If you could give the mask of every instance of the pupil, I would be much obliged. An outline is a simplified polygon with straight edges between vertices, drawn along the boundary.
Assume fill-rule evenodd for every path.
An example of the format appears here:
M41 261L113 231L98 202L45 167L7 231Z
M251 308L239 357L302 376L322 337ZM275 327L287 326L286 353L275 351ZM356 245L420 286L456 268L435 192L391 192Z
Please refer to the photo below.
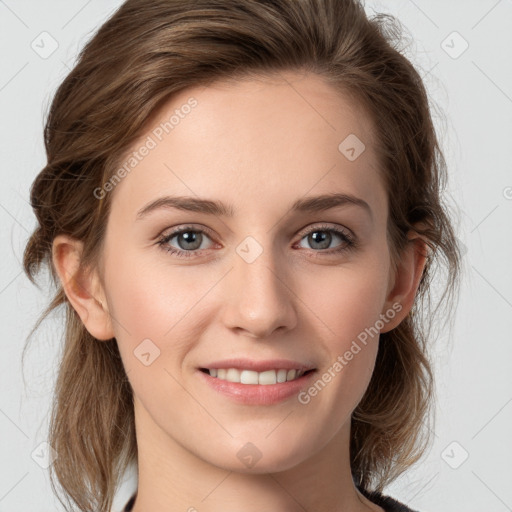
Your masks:
M184 240L185 247L181 248L188 249L196 249L200 246L200 242L198 245L196 238L199 233L191 232L185 232L181 234L181 235ZM192 244L193 246L191 247L186 245L188 244ZM196 246L193 245L196 243Z
M310 235L315 243L320 243L321 245L320 249L324 249L327 248L330 244L330 233L328 233L324 231L318 231L316 232L315 232ZM325 240L328 240L326 244Z

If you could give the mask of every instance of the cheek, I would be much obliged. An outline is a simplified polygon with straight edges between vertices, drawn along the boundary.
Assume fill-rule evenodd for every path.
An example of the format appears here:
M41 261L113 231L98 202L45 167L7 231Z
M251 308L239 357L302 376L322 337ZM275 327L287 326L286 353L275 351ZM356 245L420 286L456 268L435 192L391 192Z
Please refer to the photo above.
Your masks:
M153 413L161 425L170 420L169 410L161 405L171 402L179 409L186 408L190 398L180 384L183 366L188 354L201 337L201 332L204 328L205 316L201 311L202 300L215 283L214 279L206 273L196 279L177 271L177 267L150 265L135 266L135 260L125 255L123 263L111 267L106 279L109 292L109 303L113 304L114 329L124 367L135 394L147 410Z
M205 297L219 279L209 271L195 274L192 267L188 267L187 272L179 271L178 266L166 265L164 260L149 263L140 256L125 253L113 264L105 267L105 278L115 334L121 351L128 355L135 350L143 340L149 339L161 350L161 355L168 359L167 353L172 353L174 365L186 347L190 348L191 340L198 339L200 330L205 321L204 309L202 305Z
M308 297L307 304L317 318L315 321L326 353L325 364L317 376L322 382L315 386L319 393L324 385L332 389L330 397L322 397L323 406L338 410L342 415L356 407L366 390L372 375L378 350L381 313L386 294L388 279L385 265L377 264L350 269L344 268L318 279L311 280L303 288L301 297Z
M317 318L316 322L325 334L325 338L331 346L333 340L340 345L340 349L348 342L370 327L375 325L380 316L385 299L387 286L387 275L385 267L368 265L359 267L332 269L324 273L319 273L303 282L298 295L303 298L307 307Z

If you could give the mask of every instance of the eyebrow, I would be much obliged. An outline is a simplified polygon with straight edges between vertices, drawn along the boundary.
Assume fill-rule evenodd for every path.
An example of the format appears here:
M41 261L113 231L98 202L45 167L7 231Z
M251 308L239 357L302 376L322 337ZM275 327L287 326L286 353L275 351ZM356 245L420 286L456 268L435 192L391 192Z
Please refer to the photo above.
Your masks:
M135 220L140 220L148 215L152 212L159 209L175 209L206 214L221 217L233 217L235 213L234 208L219 201L188 196L164 196L149 203L139 210ZM373 218L372 210L368 203L362 199L349 194L337 193L312 196L296 200L291 207L291 212L310 213L320 212L341 206L352 205L360 207L368 213L371 218Z

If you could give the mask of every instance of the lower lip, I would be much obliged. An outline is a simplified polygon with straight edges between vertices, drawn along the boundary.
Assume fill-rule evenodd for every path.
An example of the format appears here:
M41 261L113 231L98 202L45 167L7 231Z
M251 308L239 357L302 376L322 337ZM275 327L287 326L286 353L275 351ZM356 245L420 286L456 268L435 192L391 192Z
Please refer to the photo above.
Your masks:
M303 375L297 379L280 383L266 385L234 383L214 377L200 370L197 370L201 376L210 387L228 397L238 403L249 405L271 405L285 400L298 393L308 384L310 379L316 372L316 371Z

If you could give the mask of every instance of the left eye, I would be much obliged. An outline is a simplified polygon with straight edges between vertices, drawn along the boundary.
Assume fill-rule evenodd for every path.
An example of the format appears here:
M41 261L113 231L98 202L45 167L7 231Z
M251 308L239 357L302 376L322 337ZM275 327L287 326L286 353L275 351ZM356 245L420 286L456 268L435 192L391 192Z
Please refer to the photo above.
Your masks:
M321 250L328 249L333 239L337 237L342 240L341 247L337 247L332 251L327 252L338 252L352 246L354 243L349 234L337 229L324 227L325 228L315 228L309 231L301 240L307 239L309 243L313 245L317 244L316 248Z

